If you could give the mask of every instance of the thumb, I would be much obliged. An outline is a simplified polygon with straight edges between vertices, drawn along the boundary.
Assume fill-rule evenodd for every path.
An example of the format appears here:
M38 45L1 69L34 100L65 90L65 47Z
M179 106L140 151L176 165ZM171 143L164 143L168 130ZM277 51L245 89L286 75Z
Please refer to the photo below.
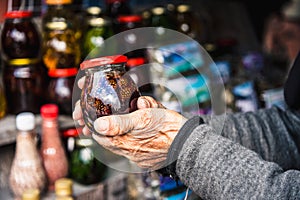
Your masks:
M113 136L122 135L127 133L135 129L142 129L146 127L147 125L151 120L151 118L152 114L151 109L145 109L141 110L138 110L134 112L128 114L120 115L113 115L109 116L101 117L95 120L94 124L94 128L99 134L109 136Z

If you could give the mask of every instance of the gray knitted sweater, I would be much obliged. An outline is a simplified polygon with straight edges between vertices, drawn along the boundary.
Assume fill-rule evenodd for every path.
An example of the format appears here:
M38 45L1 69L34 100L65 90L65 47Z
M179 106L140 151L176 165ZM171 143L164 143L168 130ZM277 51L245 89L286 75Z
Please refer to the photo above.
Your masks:
M300 114L289 110L284 111L277 108L264 109L254 113L240 113L227 115L225 121L222 131L215 131L219 128L212 125L218 123L220 117L204 118L205 124L194 126L189 125L189 120L182 128L175 140L180 140L182 135L189 134L188 138L184 143L178 157L176 168L176 172L182 182L202 198L207 199L270 199L274 200L279 199L300 199Z

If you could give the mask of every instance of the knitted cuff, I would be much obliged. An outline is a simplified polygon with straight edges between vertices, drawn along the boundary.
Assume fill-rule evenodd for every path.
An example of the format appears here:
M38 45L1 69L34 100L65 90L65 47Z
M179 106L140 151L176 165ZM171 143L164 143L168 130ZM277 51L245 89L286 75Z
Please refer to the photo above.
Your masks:
M185 142L195 128L202 124L204 124L204 120L199 116L195 116L188 120L179 131L171 145L169 149L169 150L166 161L167 166L158 170L157 171L164 176L169 176L175 180L179 180L179 178L176 173L176 163L180 152Z

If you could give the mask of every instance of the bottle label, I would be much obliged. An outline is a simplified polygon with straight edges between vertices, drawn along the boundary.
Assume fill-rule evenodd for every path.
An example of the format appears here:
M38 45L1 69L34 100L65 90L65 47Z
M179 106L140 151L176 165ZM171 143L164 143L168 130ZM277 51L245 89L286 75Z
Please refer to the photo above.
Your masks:
M46 27L51 30L65 30L67 27L67 23L65 22L48 22L47 24L46 22Z
M8 63L9 65L18 66L28 65L35 64L39 62L39 59L31 58L19 58L17 59L12 59L8 61Z

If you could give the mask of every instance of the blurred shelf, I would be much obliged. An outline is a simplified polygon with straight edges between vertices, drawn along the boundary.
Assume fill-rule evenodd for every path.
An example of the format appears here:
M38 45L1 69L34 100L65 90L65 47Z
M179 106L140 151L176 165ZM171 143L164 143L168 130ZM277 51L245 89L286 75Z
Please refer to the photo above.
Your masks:
M0 120L0 128L1 126L0 133L0 146L1 146L7 145L15 143L16 139L17 132L15 124L15 115L8 115L1 119ZM75 126L75 124L72 118L68 116L62 116L59 116L59 120L60 128L62 129ZM41 118L40 115L36 115L36 130L39 134Z

